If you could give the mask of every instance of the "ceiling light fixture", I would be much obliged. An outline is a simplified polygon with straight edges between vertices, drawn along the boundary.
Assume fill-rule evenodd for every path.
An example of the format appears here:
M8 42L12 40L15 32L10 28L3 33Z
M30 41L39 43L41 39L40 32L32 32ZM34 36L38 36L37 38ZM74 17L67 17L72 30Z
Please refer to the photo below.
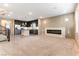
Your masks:
M5 7L8 7L8 4L4 4Z
M13 12L9 12L9 14L13 14Z
M67 17L65 20L66 22L70 20L68 19Z
M45 20L42 22L45 24L48 22Z
M32 15L32 12L27 13L30 15Z
M10 16L9 14L8 16Z
M40 16L39 18L42 19L44 17Z

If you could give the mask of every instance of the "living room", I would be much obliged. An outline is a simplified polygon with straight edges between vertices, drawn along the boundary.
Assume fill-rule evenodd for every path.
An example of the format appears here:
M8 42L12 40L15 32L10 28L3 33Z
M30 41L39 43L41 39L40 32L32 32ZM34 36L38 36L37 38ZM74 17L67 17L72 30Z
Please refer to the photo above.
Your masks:
M17 3L10 4L12 3L8 4L0 4L1 9L0 10L0 16L1 14L0 20L1 26L5 27L5 29L1 28L2 32L5 32L2 30L6 30L6 28L10 29L10 40L9 42L5 41L3 41L5 43L1 43L2 49L1 47L0 53L1 51L1 55L33 55L31 56L36 55L77 55L79 53L78 50L78 36L76 32L77 29L78 31L78 24L75 22L77 22L78 10L78 4L76 3L60 3L62 4L52 3L22 3L19 4ZM3 39L0 39L1 42ZM15 52L12 52L13 51Z

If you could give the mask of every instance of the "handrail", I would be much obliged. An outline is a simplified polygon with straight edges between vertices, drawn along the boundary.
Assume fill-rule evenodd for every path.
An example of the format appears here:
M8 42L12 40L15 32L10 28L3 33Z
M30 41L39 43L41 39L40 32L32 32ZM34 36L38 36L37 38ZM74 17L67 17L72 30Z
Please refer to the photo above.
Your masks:
M7 28L1 25L0 26L5 28Z

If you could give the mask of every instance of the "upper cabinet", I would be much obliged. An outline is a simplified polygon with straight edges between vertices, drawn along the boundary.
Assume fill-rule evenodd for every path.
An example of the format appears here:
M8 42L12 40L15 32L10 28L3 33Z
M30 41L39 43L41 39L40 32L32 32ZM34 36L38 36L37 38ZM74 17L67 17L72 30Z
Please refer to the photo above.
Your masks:
M20 25L22 27L38 27L38 19L30 21L25 21L15 20L15 24Z

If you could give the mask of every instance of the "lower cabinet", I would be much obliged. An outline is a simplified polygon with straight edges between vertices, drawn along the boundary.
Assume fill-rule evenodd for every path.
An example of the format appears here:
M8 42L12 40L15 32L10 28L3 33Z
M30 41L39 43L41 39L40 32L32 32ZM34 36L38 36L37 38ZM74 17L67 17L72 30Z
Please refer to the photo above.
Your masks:
M32 29L34 30L29 30L29 34L32 35L38 35L38 30Z
M21 30L21 35L25 36L29 36L29 30Z
M21 35L21 30L16 28L15 29L14 34L17 35Z

